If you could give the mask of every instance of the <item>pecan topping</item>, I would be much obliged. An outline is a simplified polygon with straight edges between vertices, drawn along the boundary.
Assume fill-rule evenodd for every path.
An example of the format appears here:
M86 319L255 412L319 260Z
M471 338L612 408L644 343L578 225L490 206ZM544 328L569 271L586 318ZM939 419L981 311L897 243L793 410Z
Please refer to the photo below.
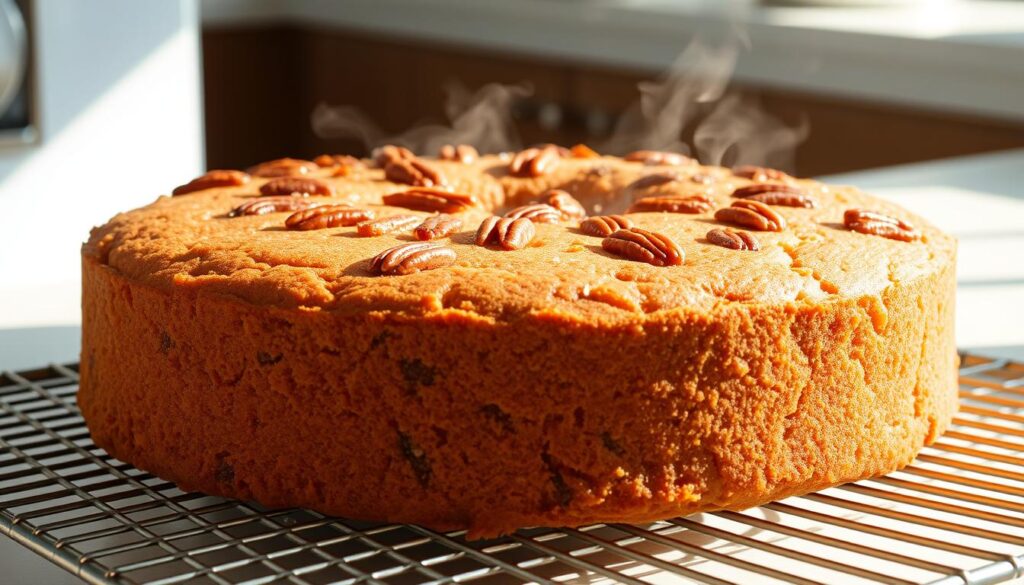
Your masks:
M703 195L692 195L688 196L660 196L646 197L639 199L632 204L627 212L653 212L660 211L665 212L694 214L708 212L712 207L709 197Z
M580 226L580 230L589 235L600 237L607 237L619 230L627 230L633 227L632 221L621 215L611 215L607 216L596 216L590 217L581 222Z
M443 160L459 162L466 164L471 164L479 158L479 153L473 146L465 144L454 145L446 144L440 148L439 154L439 158Z
M392 161L403 159L412 159L416 158L414 153L407 148L401 146L391 145L387 145L377 148L372 151L371 156L377 166L382 168Z
M816 207L816 201L812 198L806 195L773 191L750 196L745 199L760 202L770 205L794 207L811 208Z
M706 238L710 243L727 248L735 250L745 250L756 251L760 249L759 243L753 235L747 232L741 231L735 231L729 228L721 229L716 228L711 230L706 234Z
M445 177L433 166L417 158L395 160L388 162L384 168L386 180L393 182L422 187L430 187L441 186L446 183Z
M680 181L682 177L680 174L673 172L660 172L643 176L635 180L625 187L626 192L646 189L651 187L660 186L668 183Z
M497 244L505 250L516 250L524 247L535 237L535 229L532 221L525 218L500 218L495 215L484 220L478 228L475 239L476 244L482 246L493 243Z
M558 223L562 216L559 210L547 204L530 204L513 209L506 213L504 217L512 219L525 218L535 223Z
M264 162L249 168L248 172L254 176L267 177L297 176L307 174L320 168L315 162L305 160L288 158L282 158Z
M462 224L462 220L456 217L446 214L440 214L438 215L429 217L423 221L420 225L415 228L414 234L417 239L422 241L438 239L447 236L461 228Z
M285 224L288 229L301 230L313 230L354 225L373 218L375 214L372 210L354 208L347 205L327 205L303 210L293 214L287 218Z
M570 149L570 156L573 158L583 158L581 159L599 158L601 155L597 152L584 144L577 144Z
M276 212L293 211L301 210L316 207L321 204L312 202L306 199L288 196L282 196L280 197L266 197L254 198L236 207L229 212L228 217L234 217L254 215L262 215Z
M416 188L383 196L383 204L422 211L434 211L446 213L456 213L479 205L474 195L456 193L430 188Z
M558 147L551 145L546 145L541 147L528 148L515 155L509 164L508 170L511 175L518 177L538 177L551 172L557 165L562 155Z
M239 186L248 183L250 179L249 175L241 171L233 170L211 170L186 184L178 187L173 190L172 195L176 196L217 187Z
M541 199L543 203L555 208L561 213L562 219L569 220L580 220L586 217L587 213L582 204L566 191L558 189L553 189L544 193Z
M360 236L369 237L380 236L391 232L398 231L410 228L420 222L421 216L411 215L397 215L374 219L362 222L357 225L357 232Z
M848 209L844 214L844 223L848 229L862 233L908 242L920 239L922 235L910 224L900 219L876 212L859 209Z
M746 198L765 193L777 193L802 194L803 190L799 187L794 185L775 183L755 183L746 186L737 188L733 191L732 196L739 198Z
M269 181L260 188L260 193L265 196L282 195L288 195L307 196L311 195L328 196L334 196L334 188L325 182L318 179L307 177L282 177Z
M767 181L771 180L782 181L788 180L792 177L781 171L771 168L752 165L744 165L733 168L733 173L735 176L749 179L755 181Z
M372 259L370 267L371 271L380 275L405 275L425 270L430 270L450 265L456 260L456 252L451 248L437 243L421 242L414 242L397 246L386 250Z
M631 260L649 263L655 266L681 265L685 257L684 252L674 241L662 234L635 227L616 231L602 240L602 248L611 253Z
M629 153L622 158L630 162L640 162L648 166L680 166L694 162L694 159L678 153L662 151L640 150Z
M319 167L346 167L350 169L363 166L363 163L357 158L349 155L331 154L322 154L313 160Z
M747 199L736 201L728 208L719 209L715 214L715 218L721 221L733 223L761 231L781 231L786 228L786 223L784 218L767 205L761 202Z

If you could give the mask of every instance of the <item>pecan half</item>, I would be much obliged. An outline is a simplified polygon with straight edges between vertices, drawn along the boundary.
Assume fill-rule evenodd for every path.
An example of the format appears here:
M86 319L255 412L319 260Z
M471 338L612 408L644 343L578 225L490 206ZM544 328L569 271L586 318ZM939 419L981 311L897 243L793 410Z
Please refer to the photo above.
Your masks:
M250 176L245 172L234 170L211 170L187 183L176 188L172 192L173 196L182 195L202 190L219 187L240 186L249 182Z
M484 220L478 228L475 239L476 244L482 246L493 243L498 245L506 250L516 250L524 247L535 237L535 229L533 223L529 219L523 218L514 219L510 218L500 218L495 215Z
M476 161L479 157L479 153L473 146L466 144L460 144L456 145L446 144L441 147L439 153L439 158L442 160L460 162L464 164L470 164Z
M562 156L559 148L553 145L546 145L542 147L528 148L516 154L509 163L508 170L511 175L518 177L538 177L551 172L557 165Z
M269 181L260 188L260 193L265 196L282 195L288 195L307 196L311 195L326 196L334 196L334 190L332 186L321 180L309 177L282 177Z
M378 218L362 222L357 225L357 232L360 236L367 237L372 237L379 236L396 231L404 230L420 223L421 217L414 215L395 215L387 217Z
M768 192L750 196L745 199L760 202L770 205L807 208L816 208L816 201L812 198L806 195L781 192Z
M582 221L580 225L580 230L589 235L600 237L606 237L619 230L627 230L633 227L633 222L624 216L620 215L610 215L606 216L592 216Z
M663 151L640 150L629 153L622 158L626 161L633 162L640 162L648 166L680 166L692 163L695 160L679 153Z
M417 239L422 241L438 239L447 236L461 228L462 224L462 220L456 217L446 214L439 214L427 218L418 226L414 230L414 234Z
M371 156L377 166L382 168L392 161L403 159L411 159L416 158L414 153L407 148L401 146L391 145L387 145L377 148L372 151Z
M737 188L733 191L732 196L738 198L746 198L766 193L779 193L802 194L803 190L799 187L795 185L765 182L760 183L755 183Z
M859 209L847 209L844 214L844 223L847 228L857 232L907 242L914 241L921 238L921 233L910 224L897 218L876 212Z
M228 217L235 217L255 215L262 215L277 212L294 211L312 208L321 205L306 199L288 196L282 196L280 197L266 197L254 198L234 208L228 213Z
M422 211L434 211L446 213L455 213L479 206L477 200L473 195L456 193L430 188L416 188L400 192L384 195L382 199L384 204L393 206Z
M561 213L562 219L569 220L580 220L586 217L587 213L582 204L566 191L558 189L551 189L543 194L541 198L542 202L555 208Z
M386 180L396 183L402 183L422 187L432 187L445 185L446 180L439 170L427 163L417 158L410 159L398 159L387 163L384 168Z
M646 197L639 199L632 204L628 211L629 213L640 212L662 212L696 214L709 211L712 207L709 197L702 195L692 195L688 196L658 196Z
M421 271L439 268L453 264L456 259L456 252L451 248L438 243L420 242L414 242L397 246L386 250L372 259L370 267L371 271L380 275L405 275Z
M584 144L575 144L570 150L570 156L573 158L584 159L599 158L601 155L597 152Z
M535 223L558 223L562 217L561 211L547 204L530 204L513 209L506 213L503 217L512 219L525 218Z
M321 154L312 161L321 167L328 167L341 166L353 168L363 166L362 160L349 155L333 154Z
M668 237L662 234L635 227L616 231L602 240L602 248L611 253L631 260L649 263L655 266L681 265L685 257L683 250L673 241Z
M751 165L742 165L732 169L734 176L745 178L756 181L767 181L771 180L784 181L791 179L790 175L776 169L766 167Z
M347 205L327 205L303 210L293 214L286 219L285 224L288 229L300 230L304 231L338 227L352 226L364 221L374 218L375 214L372 210L354 208Z
M761 202L748 199L736 201L728 208L719 209L714 215L717 220L733 223L761 231L781 231L786 228L786 222L784 218L767 205Z
M719 246L735 250L745 250L756 251L760 249L758 241L752 234L742 231L736 231L728 228L722 229L716 228L711 230L706 234L706 238L709 242Z
M300 159L286 158L282 158L264 162L249 168L248 171L251 175L262 177L298 176L307 174L320 168L315 162Z
M625 190L629 192L646 189L667 184L673 182L681 181L682 177L679 173L671 172L661 172L646 175L635 180L626 186Z

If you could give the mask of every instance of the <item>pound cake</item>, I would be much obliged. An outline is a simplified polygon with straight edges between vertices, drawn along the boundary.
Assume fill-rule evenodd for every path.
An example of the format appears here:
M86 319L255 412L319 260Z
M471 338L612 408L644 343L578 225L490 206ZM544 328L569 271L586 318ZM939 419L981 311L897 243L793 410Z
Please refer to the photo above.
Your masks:
M452 144L431 158L387 146L365 161L339 155L269 161L248 170L213 170L140 209L120 214L94 230L83 248L83 341L79 403L95 443L118 458L191 490L257 501L270 507L299 506L345 517L468 530L472 537L496 535L527 526L647 521L702 511L743 508L899 469L945 430L957 408L956 355L953 336L955 240L914 214L850 187L830 186L762 167L715 168L675 153L642 151L620 158L544 144L515 153L481 156L469 146Z

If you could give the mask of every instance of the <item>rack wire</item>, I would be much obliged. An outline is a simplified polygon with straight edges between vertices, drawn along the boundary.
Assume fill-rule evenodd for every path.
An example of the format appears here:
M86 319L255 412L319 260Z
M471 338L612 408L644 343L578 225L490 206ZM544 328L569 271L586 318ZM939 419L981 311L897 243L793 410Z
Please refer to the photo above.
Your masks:
M964 355L960 375L962 407L951 429L902 471L739 512L707 513L642 525L601 524L575 529L527 529L498 539L467 541L463 532L442 533L411 525L379 524L332 518L304 509L268 510L256 504L179 491L173 484L114 459L93 444L75 401L78 381L77 364L57 365L30 371L0 373L0 531L90 583L296 583L622 583L885 583L988 584L1024 577L1024 363Z

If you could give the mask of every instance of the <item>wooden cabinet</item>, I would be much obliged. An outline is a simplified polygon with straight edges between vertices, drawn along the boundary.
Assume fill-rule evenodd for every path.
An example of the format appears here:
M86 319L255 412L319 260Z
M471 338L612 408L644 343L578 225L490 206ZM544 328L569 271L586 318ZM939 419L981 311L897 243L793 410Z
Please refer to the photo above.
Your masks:
M410 42L345 31L274 26L263 28L206 30L203 36L208 164L212 167L243 167L256 161L287 155L309 157L324 152L366 154L365 142L386 139L420 123L446 123L446 89L455 83L472 92L490 83L527 84L533 94L514 103L515 128L523 144L542 142L603 144L618 118L638 97L637 83L655 78L658 72L618 70L502 54L471 48ZM1024 126L991 120L756 87L738 87L741 96L758 102L765 112L795 126L803 120L809 126L808 138L795 149L792 171L806 176L1024 146ZM311 115L319 104L353 106L373 123L362 128L363 137L317 137L311 126ZM692 143L692 130L708 109L704 107L681 137ZM762 140L755 135L744 140Z

